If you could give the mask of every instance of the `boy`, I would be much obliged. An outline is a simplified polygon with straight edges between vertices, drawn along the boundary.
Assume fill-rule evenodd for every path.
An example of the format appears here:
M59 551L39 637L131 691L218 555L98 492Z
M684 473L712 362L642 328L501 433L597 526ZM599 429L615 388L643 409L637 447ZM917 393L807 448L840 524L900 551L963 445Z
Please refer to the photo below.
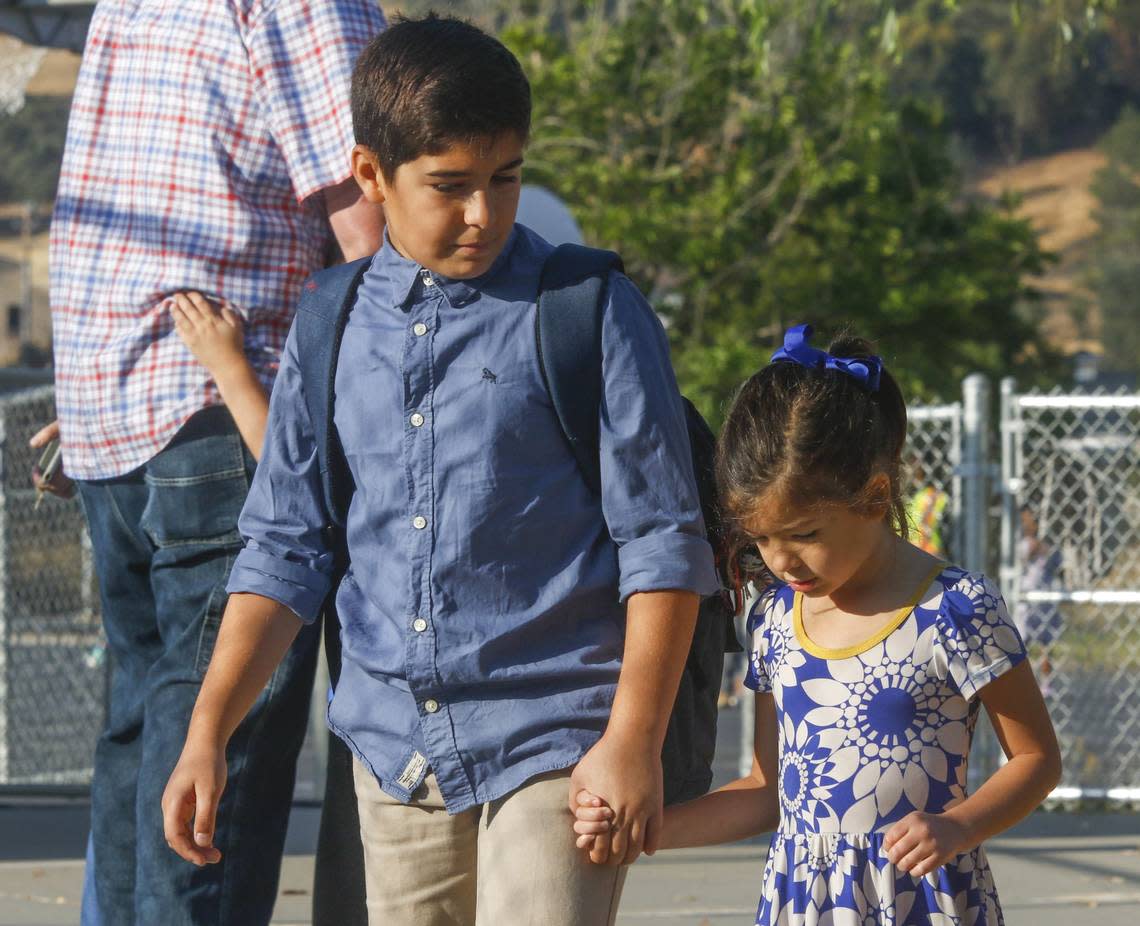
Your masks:
M350 566L336 593L343 645L342 673L329 706L329 724L353 749L371 924L600 924L614 920L624 868L593 865L575 850L568 799L583 788L603 798L615 814L609 861L628 862L656 846L662 803L660 749L701 595L717 588L711 551L704 536L683 414L662 328L630 281L613 273L603 319L602 497L590 493L561 430L540 373L534 330L538 280L551 245L514 221L530 117L530 89L517 61L500 43L464 22L431 16L398 24L374 40L358 61L353 77L354 173L366 198L385 207L387 238L364 275L342 342L335 382L335 424L357 488L346 520ZM213 862L213 810L224 783L224 743L302 625L314 619L329 589L333 565L312 423L307 415L293 331L274 391L265 448L241 523L248 543L234 567L226 616L180 761L162 799L168 839L177 853L198 864Z

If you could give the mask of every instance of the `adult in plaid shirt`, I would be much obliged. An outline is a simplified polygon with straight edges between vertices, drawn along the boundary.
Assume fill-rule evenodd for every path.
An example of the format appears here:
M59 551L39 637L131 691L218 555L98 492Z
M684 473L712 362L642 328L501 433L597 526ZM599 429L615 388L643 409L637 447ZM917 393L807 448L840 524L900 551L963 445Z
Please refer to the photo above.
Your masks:
M174 292L192 289L226 300L244 318L244 350L264 388L270 387L303 279L324 265L335 241L349 260L379 247L383 218L360 197L347 160L353 144L348 87L355 56L384 24L375 0L102 0L94 12L71 114L51 238L51 286L56 362L56 398L66 471L77 480L92 539L113 672L107 725L97 745L92 797L96 893L105 924L256 924L270 921L316 649L314 635L301 641L268 686L228 752L228 790L217 815L221 864L195 869L165 845L159 799L178 754L220 622L228 572L242 542L236 526L254 464L208 374L175 334L169 310Z

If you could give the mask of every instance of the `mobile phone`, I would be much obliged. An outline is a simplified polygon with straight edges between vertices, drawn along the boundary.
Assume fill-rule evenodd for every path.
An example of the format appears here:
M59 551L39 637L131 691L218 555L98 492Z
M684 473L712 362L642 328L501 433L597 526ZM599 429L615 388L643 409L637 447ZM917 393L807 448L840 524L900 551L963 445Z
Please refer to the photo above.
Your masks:
M58 440L52 440L44 448L37 463L33 468L33 481L37 483L36 499L32 510L38 510L46 492L41 486L52 481L61 470L62 462L61 447Z
M58 440L52 440L45 446L33 471L38 474L41 480L45 482L51 481L59 472L62 462L61 446Z

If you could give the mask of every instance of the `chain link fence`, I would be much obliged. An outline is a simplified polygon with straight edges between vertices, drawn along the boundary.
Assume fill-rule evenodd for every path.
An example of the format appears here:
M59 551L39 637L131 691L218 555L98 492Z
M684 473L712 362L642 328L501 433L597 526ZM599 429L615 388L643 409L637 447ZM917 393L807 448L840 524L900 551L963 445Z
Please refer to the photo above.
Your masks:
M959 557L962 546L962 493L961 488L962 404L955 403L946 405L919 406L908 409L908 441L905 455L904 494L908 501L908 512L912 541L933 553L944 556L952 561Z
M1013 614L1025 635L1062 744L1066 777L1054 797L1062 801L1140 802L1140 494L1140 395L1092 396L1017 394L1011 381L1002 384L999 446L990 447L991 414L988 383L980 376L966 379L961 403L912 407L906 463L913 537L968 568L998 572ZM51 387L44 386L0 398L0 788L60 789L88 783L95 740L104 718L108 673L90 552L78 502L48 499L37 509L29 474L39 454L26 445L31 433L54 416ZM313 797L320 792L319 733L304 750L298 796ZM970 773L973 786L1001 761L996 743L982 727Z
M1140 803L1140 395L1016 394L1012 381L1003 382L1001 426L1003 440L1002 580L1031 653L1061 744L1065 763L1062 785L1053 796L1062 800Z
M78 501L45 498L40 506L29 475L40 454L27 445L32 433L54 418L53 387L43 386L0 398L0 787L84 786L89 782L95 739L104 722L108 671L87 533Z

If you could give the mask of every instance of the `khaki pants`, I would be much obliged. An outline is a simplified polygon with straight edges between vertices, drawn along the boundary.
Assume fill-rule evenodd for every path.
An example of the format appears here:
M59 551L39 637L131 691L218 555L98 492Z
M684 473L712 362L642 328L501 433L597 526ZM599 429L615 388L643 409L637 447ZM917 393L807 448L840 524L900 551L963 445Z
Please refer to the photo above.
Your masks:
M569 769L536 777L502 799L448 816L434 776L430 774L407 806L383 792L372 774L354 759L354 775L365 861L369 926L613 926L627 868L595 865L575 846L568 804Z

